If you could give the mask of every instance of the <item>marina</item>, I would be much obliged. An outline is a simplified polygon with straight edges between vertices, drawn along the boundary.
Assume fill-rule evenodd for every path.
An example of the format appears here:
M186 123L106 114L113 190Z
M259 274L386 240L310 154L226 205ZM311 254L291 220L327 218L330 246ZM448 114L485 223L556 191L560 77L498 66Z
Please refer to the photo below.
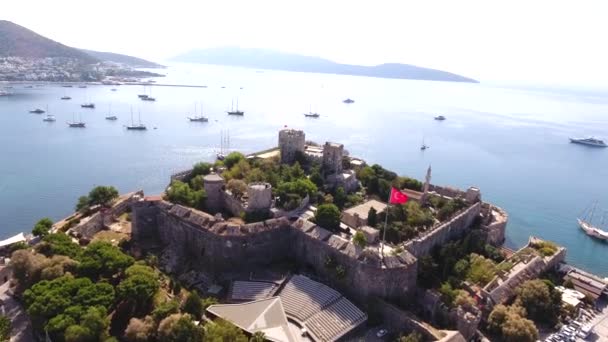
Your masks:
M12 165L21 165L24 156L38 160L52 159L44 177L51 179L61 178L70 164L70 174L88 174L88 180L82 184L66 180L64 185L49 181L37 188L25 190L34 212L53 217L66 214L73 209L73 199L88 191L89 184L113 184L123 191L141 188L152 194L162 191L167 180L151 173L152 169L165 174L188 166L197 161L217 159L220 130L230 130L230 148L253 152L270 145L276 139L272 132L285 125L305 129L312 136L347 142L352 154L364 157L371 163L380 163L402 174L423 177L417 173L432 163L438 182L463 187L474 185L483 187L489 199L508 210L510 218L506 245L517 247L526 242L529 235L546 236L567 247L569 261L595 273L608 275L608 266L597 259L607 249L605 243L584 233L576 219L583 208L575 203L589 204L589 198L600 199L599 207L605 207L607 159L602 158L605 149L570 146L569 138L589 135L601 138L608 129L603 113L608 110L608 102L590 95L576 97L567 109L561 106L562 95L547 96L520 89L516 91L484 85L380 79L281 72L257 73L253 70L207 66L182 68L178 65L170 68L172 76L152 85L154 96L163 99L154 103L141 101L142 85L121 85L119 92L111 92L112 85L87 84L87 89L48 84L33 88L13 87L11 96L0 97L0 137L5 143L0 155L0 164L9 166L0 173L7 182L0 203L6 210L0 216L8 228L7 236L32 225L39 217L18 210L20 189L29 188L15 175L22 174L27 180L29 171L16 172ZM72 113L78 113L81 103L59 100L63 96L84 100L95 99L96 108L82 113L85 130L68 130L66 125L43 124L41 116L18 115L48 103L58 122L73 121ZM130 108L141 111L146 134L128 134L125 125L130 124ZM238 91L239 105L247 104L247 117L225 115L226 105L238 96L230 90ZM191 122L183 113L192 113L193 102L205 102L205 122ZM313 99L315 111L324 115L318 120L304 116L311 102L310 93L321 94ZM570 124L572 111L586 113L579 120L595 124ZM50 202L34 196L39 190L59 200ZM347 106L341 102L347 95L354 99L365 99ZM21 140L24 133L31 137L26 147L12 142ZM439 125L433 119L438 113L450 118ZM562 182L574 174L586 175L575 182ZM537 134L539 126L552 132L550 136ZM430 148L420 152L422 135ZM518 131L506 133L504 127L518 127ZM571 195L568 201L560 199L563 191ZM539 197L545 204L541 209L536 206ZM196 85L206 84L207 88L188 86L189 82ZM592 110L587 107L589 101L596 101ZM537 196L526 196L533 187ZM545 163L536 162L541 153ZM97 165L93 171L84 165ZM117 120L109 120L105 116L116 116ZM518 114L532 112L534 117Z

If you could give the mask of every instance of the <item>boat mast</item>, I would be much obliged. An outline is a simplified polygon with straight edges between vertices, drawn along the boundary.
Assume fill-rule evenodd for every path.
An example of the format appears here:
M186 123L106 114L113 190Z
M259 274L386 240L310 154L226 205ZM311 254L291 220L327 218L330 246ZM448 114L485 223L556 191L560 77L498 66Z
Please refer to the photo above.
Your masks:
M593 220L594 211L595 211L597 204L597 200L593 205L591 209L588 223L590 223L591 224Z

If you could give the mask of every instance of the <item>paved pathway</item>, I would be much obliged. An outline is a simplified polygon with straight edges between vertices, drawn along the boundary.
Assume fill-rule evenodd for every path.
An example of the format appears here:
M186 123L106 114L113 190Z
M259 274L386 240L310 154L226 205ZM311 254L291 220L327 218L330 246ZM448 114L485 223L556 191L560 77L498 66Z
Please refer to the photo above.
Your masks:
M0 306L0 312L10 318L12 325L11 342L27 342L34 341L32 333L32 329L30 320L26 313L24 308L12 297L8 294L9 282L7 282L0 287L0 299L2 303Z

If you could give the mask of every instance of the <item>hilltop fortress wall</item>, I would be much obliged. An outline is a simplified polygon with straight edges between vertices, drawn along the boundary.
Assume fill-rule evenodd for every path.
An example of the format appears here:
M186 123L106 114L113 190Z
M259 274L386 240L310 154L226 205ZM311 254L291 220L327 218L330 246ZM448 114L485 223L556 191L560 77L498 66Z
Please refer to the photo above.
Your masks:
M432 228L424 234L408 241L404 245L405 249L407 250L417 258L429 254L434 246L446 244L448 241L456 239L465 235L466 231L470 229L476 217L480 216L481 202L478 202L461 211L448 221Z
M132 232L134 241L142 241L149 238L159 239L162 244L176 254L176 266L188 266L216 273L240 271L289 260L294 261L304 268L313 268L319 276L328 280L334 286L350 296L361 297L376 296L398 300L407 298L415 288L417 272L416 259L404 251L400 256L391 256L389 266L382 265L376 253L355 247L352 243L308 222L298 221L293 223L284 218L274 219L252 224L241 225L217 220L211 215L192 209L162 201L141 201L133 205L132 218ZM345 271L339 276L338 266Z

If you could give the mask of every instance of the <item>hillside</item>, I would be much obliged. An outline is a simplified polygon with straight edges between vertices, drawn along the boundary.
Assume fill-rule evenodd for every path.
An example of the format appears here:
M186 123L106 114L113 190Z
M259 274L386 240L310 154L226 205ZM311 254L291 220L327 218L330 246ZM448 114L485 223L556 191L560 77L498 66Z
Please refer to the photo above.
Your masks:
M74 58L88 64L98 62L96 58L81 51L67 46L42 36L26 28L8 21L0 20L0 57L11 56L29 58L42 58L53 57Z
M108 52L102 52L90 50L82 49L80 50L85 53L90 55L95 58L104 61L108 61L117 63L121 63L132 67L141 68L163 68L164 66L147 60L132 56L114 53Z
M461 82L479 82L475 80L459 75L439 70L398 63L384 64L373 66L366 66L342 64L317 57L305 56L261 49L220 48L195 50L173 57L173 61L224 65L303 72L325 73L386 78L444 81Z

